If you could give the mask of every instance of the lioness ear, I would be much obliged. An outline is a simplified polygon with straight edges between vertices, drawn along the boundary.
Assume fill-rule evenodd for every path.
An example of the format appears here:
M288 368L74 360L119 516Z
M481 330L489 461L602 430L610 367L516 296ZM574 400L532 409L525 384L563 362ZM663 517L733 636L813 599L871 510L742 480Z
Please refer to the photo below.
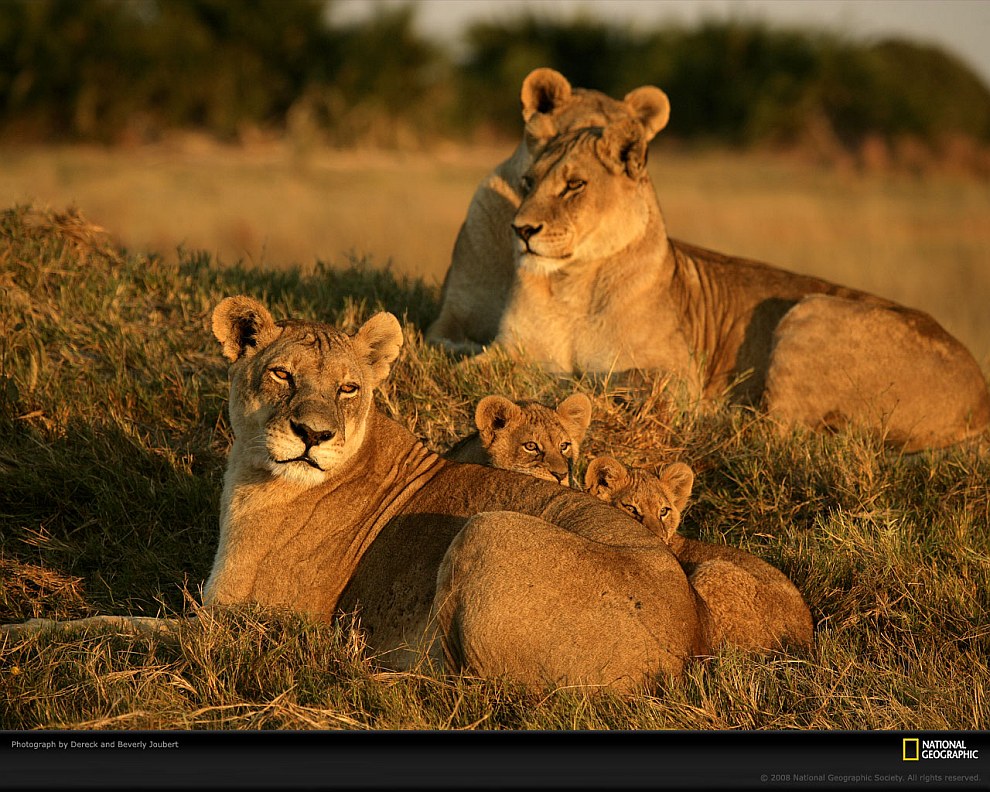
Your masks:
M674 504L678 511L683 511L686 506L693 487L694 474L691 468L683 463L674 463L663 470L660 474L659 479L662 485L669 491Z
M581 393L575 393L560 403L556 409L557 414L569 432L574 442L579 443L583 440L591 421L592 404L590 398Z
M597 144L597 149L599 156L607 167L615 173L625 172L633 179L639 178L645 170L647 158L647 138L640 123L632 119L624 119L605 127Z
M557 71L550 68L539 68L531 72L524 80L521 90L522 115L524 122L529 122L535 113L551 114L571 98L572 91L571 86L567 79Z
M643 126L647 143L668 124L670 113L670 104L667 95L661 90L653 86L643 86L628 93L624 98L624 102Z
M212 315L212 329L215 336L222 346L222 354L232 363L245 355L252 355L275 340L281 333L272 316L263 304L252 298L245 296L227 297L217 305Z
M397 358L404 339L399 321L391 313L379 312L368 319L352 338L352 342L359 354L364 355L375 379L374 386L376 386L388 376L392 364Z
M616 492L624 487L629 482L629 473L623 464L614 458L605 456L597 458L590 463L585 473L585 486L588 492L601 500L611 503Z
M505 397L494 395L485 397L478 403L475 413L475 423L483 443L486 447L490 445L496 432L504 428L513 420L521 414L521 408Z

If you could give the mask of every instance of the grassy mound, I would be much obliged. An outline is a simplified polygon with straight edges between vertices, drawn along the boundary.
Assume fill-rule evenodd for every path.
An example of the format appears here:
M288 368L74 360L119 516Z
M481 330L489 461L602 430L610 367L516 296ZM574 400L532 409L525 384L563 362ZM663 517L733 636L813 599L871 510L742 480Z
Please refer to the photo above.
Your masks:
M5 728L321 728L652 729L656 728L975 729L987 724L990 632L990 447L979 445L902 458L862 435L778 434L766 418L736 406L687 404L658 379L562 380L500 358L459 362L422 343L422 330L436 311L437 293L420 283L368 268L269 271L215 267L205 254L183 254L175 264L127 254L79 215L18 207L0 214L0 621L110 614L199 613L201 618L173 635L125 636L106 629L40 634L0 646L0 727ZM275 315L320 318L352 330L374 310L393 310L404 322L407 344L378 404L436 449L444 450L469 428L474 404L489 392L554 401L581 387L595 402L586 454L610 453L638 466L685 460L700 474L683 529L693 537L740 546L782 568L805 594L816 622L816 647L806 655L751 656L731 650L693 663L679 681L658 680L639 696L585 695L567 689L532 693L502 683L431 672L392 674L375 667L352 623L316 624L299 615L245 609L221 614L200 611L196 604L215 549L222 470L230 435L225 415L226 369L209 331L209 312L222 297L241 292L266 301Z

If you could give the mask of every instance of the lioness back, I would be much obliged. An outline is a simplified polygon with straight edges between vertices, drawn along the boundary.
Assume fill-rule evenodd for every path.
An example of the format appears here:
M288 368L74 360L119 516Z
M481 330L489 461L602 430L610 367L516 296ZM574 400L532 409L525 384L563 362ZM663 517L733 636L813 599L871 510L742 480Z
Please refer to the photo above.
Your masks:
M586 473L586 485L590 494L625 511L666 541L688 575L689 580L708 610L708 640L713 647L729 644L752 650L775 649L785 645L808 646L812 641L812 620L807 604L791 581L775 567L740 549L693 540L677 533L693 484L694 476L689 466L679 463L667 466L658 477L639 469L628 469L612 457L600 457L590 463Z
M567 398L554 409L532 401L513 402L501 396L487 396L478 403L475 413L476 432L464 438L449 451L446 457L452 461L486 465L567 484L591 418L591 402L585 395L578 393Z

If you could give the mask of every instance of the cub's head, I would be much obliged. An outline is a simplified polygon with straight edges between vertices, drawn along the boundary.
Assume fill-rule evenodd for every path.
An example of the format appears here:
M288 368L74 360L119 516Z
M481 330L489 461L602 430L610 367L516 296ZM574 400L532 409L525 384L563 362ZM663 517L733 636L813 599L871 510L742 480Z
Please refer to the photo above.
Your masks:
M572 87L563 75L549 67L533 70L523 81L521 92L522 115L524 122L524 140L531 155L535 155L553 137L582 127L601 127L627 118L640 123L649 141L666 125L669 115L669 102L663 91L653 86L644 86L629 92L621 102L597 91Z
M480 442L487 452L493 466L568 485L573 462L578 458L580 443L585 435L591 420L591 401L586 395L578 393L567 398L554 410L534 402L515 403L501 396L487 396L478 403L475 416Z
M644 236L652 218L660 218L655 192L646 167L648 138L639 122L627 119L602 127L585 128L561 135L548 143L523 176L521 185L522 201L512 222L520 268L538 274L545 274L598 261L628 248Z
M675 463L665 468L658 477L640 469L628 469L612 457L599 457L591 462L586 470L585 485L589 493L627 512L663 540L669 542L675 534L681 522L681 515L688 501L693 486L694 474L690 467L683 463Z
M370 318L353 337L323 323L291 320L276 322L264 306L252 298L241 296L224 299L213 312L212 327L226 358L231 361L229 412L235 439L230 464L244 465L308 486L316 486L340 470L361 447L375 388L387 376L403 342L401 327L393 315L381 312Z

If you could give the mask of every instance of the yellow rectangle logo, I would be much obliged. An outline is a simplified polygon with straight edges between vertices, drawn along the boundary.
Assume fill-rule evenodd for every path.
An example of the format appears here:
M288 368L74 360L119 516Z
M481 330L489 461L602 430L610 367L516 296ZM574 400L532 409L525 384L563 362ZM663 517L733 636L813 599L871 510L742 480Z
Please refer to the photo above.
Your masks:
M920 743L919 738L903 738L902 747L902 761L918 761L920 754Z

